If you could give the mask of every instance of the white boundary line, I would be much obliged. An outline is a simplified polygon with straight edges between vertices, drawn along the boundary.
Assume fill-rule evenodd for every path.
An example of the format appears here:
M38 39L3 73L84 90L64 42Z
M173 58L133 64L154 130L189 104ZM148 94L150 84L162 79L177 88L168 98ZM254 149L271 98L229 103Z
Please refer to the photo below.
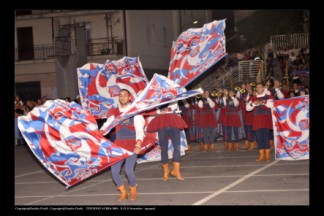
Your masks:
M192 204L195 205L201 205L206 202L222 193L231 188L246 180L248 178L262 171L275 164L279 162L280 161L275 161L271 163L246 175L242 177L234 182L226 186L210 195Z
M306 176L310 174L308 173L292 173L290 174L284 173L282 174L265 174L255 175L252 177L267 177L286 176ZM214 178L236 178L241 177L246 175L223 175L221 176L198 176L190 177L186 176L186 179L195 179ZM15 183L15 185L40 184L50 184L57 183L57 181L53 181L49 182L25 182ZM161 181L161 177L157 177L155 178L136 178L137 181L144 181L157 180ZM88 182L100 182L104 181L107 182L111 182L112 180L113 179L109 179L105 180L92 180ZM170 180L174 179L172 178L168 179Z
M232 191L226 191L223 193L249 193L268 192L300 192L309 191L309 189L281 189L277 190L252 190ZM209 194L214 192L212 191L203 191L195 192L197 191L193 191L191 192L160 192L142 193L138 193L138 195L174 195L193 194ZM80 197L109 196L115 196L120 194L114 193L108 193L106 194L84 194L60 195L55 196L58 197ZM39 196L18 196L14 198L32 198L49 197L46 195L41 195Z
M25 176L34 174L39 173L45 172L42 170L38 170L40 171L36 171L32 172L19 175L15 176L15 178L17 178Z
M209 165L199 166L181 166L181 169L196 168L207 168L216 167L214 168L223 167L249 167L262 166L267 162L261 162L258 164L249 164L245 165L239 164L221 165L215 165L207 166ZM280 166L297 165L309 165L309 163L291 163L289 164L277 164L274 166ZM149 168L149 167L146 169L158 169L156 168ZM279 160L278 160L275 162L279 162Z
M309 191L309 189L273 189L269 190L246 190L230 191L226 191L223 193L250 193L267 192L298 192Z
M29 205L37 203L43 201L57 197L63 196L63 195L71 193L77 191L85 189L105 182L108 180L102 180L98 182L94 184L93 184L80 188L73 190L72 188L70 191L61 193L61 194L56 195L52 195L48 197L38 200L24 204L25 205ZM150 168L156 166L161 166L160 164L156 164L154 165L147 168ZM142 169L137 172L139 172L147 169ZM43 195L42 197L44 197Z

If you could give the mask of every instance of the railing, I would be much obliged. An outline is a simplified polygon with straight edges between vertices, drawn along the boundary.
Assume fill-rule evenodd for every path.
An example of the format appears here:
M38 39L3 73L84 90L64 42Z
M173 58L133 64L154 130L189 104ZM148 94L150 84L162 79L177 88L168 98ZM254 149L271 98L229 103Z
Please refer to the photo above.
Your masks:
M295 47L298 48L304 48L309 47L309 33L298 33L300 34L296 34L278 35L274 35L270 37L270 41L272 46L272 48L275 52L278 48L279 47L281 47L281 49L290 49Z
M54 58L54 49L53 45L37 45L30 49L31 48L23 48L15 49L15 61L32 60L41 60L50 59Z
M239 61L238 68L239 74L238 78L238 82L248 83L255 82L260 82L264 79L266 72L266 66L263 61L264 60L250 60L246 61Z
M95 40L92 40L92 42L88 42L87 45L87 54L88 56L105 55L114 54L118 54L122 55L123 53L123 41L121 40L114 40L114 39L106 41L107 42L100 42L99 38ZM94 42L97 41L99 42Z
M224 74L220 75L213 83L211 87L216 89L223 88L233 88L236 84L241 83L248 83L255 82L257 83L263 80L265 76L266 72L266 67L263 61L264 60L251 60L247 61L240 61L237 66L233 68Z
M55 57L54 46L52 45L38 45L31 48L16 48L15 51L15 61L34 60L40 60L51 59ZM116 54L122 55L123 53L123 41L121 40L114 40L113 44L112 45L112 41L108 42L94 43L87 43L87 55L90 56ZM71 54L71 50L70 49L64 54ZM57 54L60 55L60 53Z

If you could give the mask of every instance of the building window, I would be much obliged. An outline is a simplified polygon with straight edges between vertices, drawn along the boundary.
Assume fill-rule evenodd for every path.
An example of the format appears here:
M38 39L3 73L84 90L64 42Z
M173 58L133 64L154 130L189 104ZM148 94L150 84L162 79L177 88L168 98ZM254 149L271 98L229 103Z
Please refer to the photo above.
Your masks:
M32 27L20 27L22 28L17 28L17 33L18 51L18 59L19 61L24 60L33 60L34 58L34 51L33 36L33 32Z

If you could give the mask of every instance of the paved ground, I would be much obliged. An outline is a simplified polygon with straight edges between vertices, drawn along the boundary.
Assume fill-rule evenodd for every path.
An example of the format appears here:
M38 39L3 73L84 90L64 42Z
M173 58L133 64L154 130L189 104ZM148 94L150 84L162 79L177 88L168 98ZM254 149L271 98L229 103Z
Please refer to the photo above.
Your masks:
M166 183L162 179L163 172L160 162L143 163L136 166L136 172L138 187L138 200L132 201L117 202L118 192L112 181L110 170L105 171L82 183L68 190L55 178L43 169L29 149L21 146L15 147L15 205L40 206L50 206L54 205L73 206L83 205L103 207L104 206L118 206L122 205L135 206L142 205L146 206L175 205L210 205L214 206L231 205L309 205L309 160L293 161L285 161L255 162L257 151L224 152L219 141L216 146L216 153L198 151L198 145L194 143L192 153L182 157L181 171L184 181L179 181L171 177ZM126 184L126 177L123 175ZM274 154L272 150L272 159ZM172 167L172 161L169 166Z

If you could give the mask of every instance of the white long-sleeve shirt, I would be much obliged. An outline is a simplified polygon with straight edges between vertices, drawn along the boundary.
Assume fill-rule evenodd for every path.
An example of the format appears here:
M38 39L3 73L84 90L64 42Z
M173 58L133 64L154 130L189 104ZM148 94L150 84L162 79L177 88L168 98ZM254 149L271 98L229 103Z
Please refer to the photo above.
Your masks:
M210 107L213 108L215 107L215 103L209 98L207 98L207 100L209 104ZM198 101L198 106L199 108L203 108L203 101L201 100Z
M231 97L232 101L233 99L234 106L238 107L239 106L239 102L237 98L235 97ZM223 103L224 107L227 105L226 102L226 96L225 96L221 99L223 99Z
M256 105L252 102L254 101L249 101L246 105L246 110L249 111L250 111L254 109L254 107L258 106L260 105ZM271 108L273 107L273 99L268 99L266 103L267 104L264 104L266 107ZM256 97L259 98L260 98L264 97L267 93L267 91L264 91L263 93L259 95L257 93Z
M136 140L138 140L143 141L145 134L144 130L145 122L144 117L141 115L138 115L134 116L134 124L136 135ZM108 117L106 121L100 129L104 131L113 121L115 118L115 116L114 115L110 115L112 116ZM123 108L119 107L119 112L123 113L123 112L127 110L130 105L127 105L129 106Z

